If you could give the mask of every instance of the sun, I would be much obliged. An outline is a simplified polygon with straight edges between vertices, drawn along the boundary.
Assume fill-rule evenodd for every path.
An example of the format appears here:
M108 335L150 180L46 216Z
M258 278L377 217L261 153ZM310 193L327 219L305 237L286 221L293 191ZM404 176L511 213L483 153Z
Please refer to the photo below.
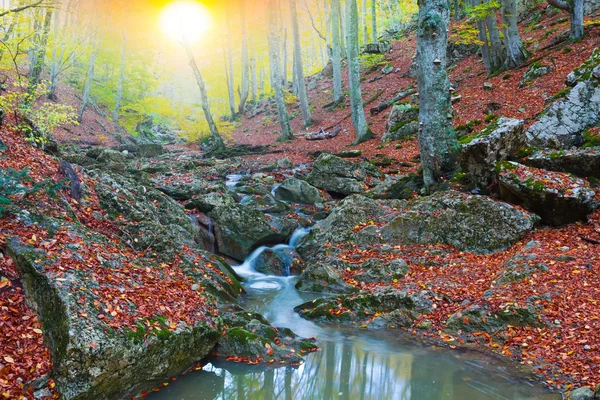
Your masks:
M162 31L172 39L178 41L184 40L188 42L195 42L211 27L211 16L209 10L201 4L195 1L176 1L167 4L161 12L160 23Z

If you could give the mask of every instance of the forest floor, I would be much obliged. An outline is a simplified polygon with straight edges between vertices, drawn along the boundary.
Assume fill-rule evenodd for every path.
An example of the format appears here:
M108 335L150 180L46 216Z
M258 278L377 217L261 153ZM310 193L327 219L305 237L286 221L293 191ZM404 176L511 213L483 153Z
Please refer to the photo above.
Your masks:
M438 262L442 261L451 266L441 269L411 265L406 279L417 286L428 284L438 293L453 297L480 298L496 277L501 265L531 241L539 241L536 263L544 263L550 267L545 274L535 274L525 281L498 289L490 301L498 310L537 294L547 317L559 322L548 328L512 328L505 332L501 342L495 337L479 335L478 341L496 351L531 366L534 372L541 374L548 385L561 390L583 385L600 385L600 319L597 312L600 299L600 251L600 212L590 216L589 223L577 223L559 229L547 228L538 229L509 250L491 255L477 255L450 250L443 256L433 256L432 247L420 246L403 249L408 253ZM600 27L597 19L586 27L586 38L580 42L550 46L556 37L569 29L569 23L564 14L558 14L529 27L521 26L522 37L531 50L534 44L539 48L529 58L553 67L553 71L522 88L518 85L528 66L488 79L481 61L477 56L466 57L451 70L450 77L461 100L454 105L456 127L475 120L483 120L491 106L495 114L522 119L529 125L564 88L567 74L584 62L600 43ZM10 259L0 250L0 393L7 398L31 397L22 384L46 375L52 367L50 355L43 342L41 327L34 312L26 304L23 289L17 280L18 275ZM355 140L347 100L344 106L331 111L322 108L331 101L332 79L322 78L309 93L315 122L312 131L340 123L343 132L332 140L306 141L301 134L305 132L299 115L292 120L292 129L299 137L293 142L277 143L279 127L275 120L261 116L243 120L233 135L233 144L268 145L281 153L245 156L250 160L264 165L287 156L294 164L311 162L316 153L344 151ZM381 140L391 108L375 116L369 114L369 107L392 98L399 92L416 86L416 81L407 75L415 52L415 38L406 38L393 43L393 51L385 57L397 71L371 83L380 71L366 75L362 87L364 101L379 96L365 108L369 123L377 138L350 149L360 149L367 160L382 154L395 160L394 169L403 174L418 167L418 145L415 139L399 143L382 144ZM17 134L3 130L2 138L9 150L0 156L0 169L28 167L32 178L37 181L60 179L57 160L30 146ZM82 125L57 131L56 138L61 143L108 146L120 144L111 132L119 131L103 115L103 111L93 108L86 113ZM84 208L77 204L69 206L48 198L48 206L53 207L67 219L75 217L81 222L110 236L115 228L106 223L99 225L91 215L99 210L94 199L90 199L92 206ZM440 302L435 313L430 318L434 325L424 333L453 347L466 341L461 335L452 337L442 333L442 323L449 315L460 311L460 305ZM44 238L32 227L14 225L14 221L0 218L0 249L4 248L8 234L16 233L30 241L44 243ZM78 107L78 100L74 89L62 87L58 94L59 101ZM370 252L352 252L352 263L359 263L370 257L385 257L375 249ZM349 272L344 277L348 283L357 285ZM484 81L493 84L493 90L484 90ZM174 291L170 296L182 295Z

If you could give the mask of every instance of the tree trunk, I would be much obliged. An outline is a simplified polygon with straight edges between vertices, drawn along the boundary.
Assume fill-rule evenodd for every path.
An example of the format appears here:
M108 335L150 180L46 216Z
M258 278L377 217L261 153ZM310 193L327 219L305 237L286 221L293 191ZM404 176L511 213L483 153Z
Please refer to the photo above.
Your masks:
M30 95L28 101L33 101L32 97L35 92L37 86L40 82L41 75L44 65L49 33L50 31L53 13L52 9L48 9L46 12L43 27L42 26L43 31L36 45L34 61L35 62L31 67L29 88L28 90Z
M522 44L518 28L518 17L516 0L502 0L502 18L504 27L504 31L506 55L504 66L505 69L513 69L523 65L527 58L526 52Z
M187 53L189 64L193 72L200 91L202 110L209 126L210 133L214 141L212 151L217 151L226 147L218 131L210 110L210 106L206 89L205 84L195 60L193 53L188 43L184 41L182 43Z
M274 0L269 0L268 9L268 21L269 31L268 36L271 79L275 93L275 96L281 128L281 134L280 141L293 140L294 138L290 128L289 119L285 103L281 82L280 62L279 60L280 46L278 38L279 33L276 9Z
M289 0L290 7L294 52L294 75L297 87L299 100L304 124L305 128L313 124L306 88L304 77L302 58L302 51L300 39L300 35L297 16L296 0Z
M251 101L256 102L258 98L258 89L257 68L257 63L256 58L257 57L253 56L250 61L251 75Z
M287 87L288 83L288 60L287 39L287 29L284 29L283 50L282 48L283 60L283 65L281 73L281 78L283 87Z
M94 72L95 64L100 48L102 39L99 32L96 32L97 39L94 39L92 50L88 66L87 72L87 76L83 94L82 103L79 114L78 119L79 124L82 122L84 113L89 101L90 94L93 81L94 77Z
M504 48L497 26L496 17L494 13L486 18L486 24L489 35L490 41L490 67L488 71L491 73L495 72L501 69L503 65L504 61L504 55L505 53Z
M367 0L361 0L362 4L362 11L361 20L363 32L363 45L365 45L369 43L368 29L367 18Z
M332 0L331 7L332 44L332 57L333 73L334 95L334 103L338 104L343 101L342 93L341 70L341 54L340 31L340 0Z
M584 34L584 26L583 22L584 12L584 0L573 0L573 7L570 12L571 16L571 25L570 38L574 40L579 40L583 38Z
M119 80L115 107L113 113L113 119L115 122L118 120L118 116L121 104L123 93L123 89L125 77L126 55L126 40L127 40L125 32L123 32L122 46L120 75Z
M354 143L358 144L370 139L374 136L367 124L363 104L360 83L360 67L358 58L359 52L358 38L359 34L358 17L358 9L356 0L346 0L346 8L347 34L346 41L347 43L348 67L352 118L357 137Z
M371 4L372 22L372 35L373 41L375 44L378 40L377 29L377 0L371 0Z
M234 77L233 50L233 41L232 37L231 26L228 17L227 22L228 46L226 64L226 77L227 83L229 104L230 110L230 118L232 121L236 118L235 99Z
M484 20L477 20L476 24L478 31L478 38L482 43L481 47L482 57L485 69L490 73L490 50L489 46L487 30L486 25ZM475 7L479 6L481 4L481 0L472 0L472 6Z
M246 23L246 19L245 0L240 0L240 10L242 29L242 76L241 89L239 109L239 113L243 116L245 109L245 105L248 98L249 92L249 72L248 41L248 37Z
M452 124L452 111L450 91L450 84L446 70L447 64L446 58L448 34L447 28L449 20L448 0L419 0L419 18L417 34L417 56L416 60L418 64L417 75L420 105L419 120L419 141L424 181L427 189L432 190L437 183L451 176L455 170L460 149Z
M561 10L568 11L571 17L571 23L570 38L574 40L578 40L584 37L584 32L583 20L584 12L584 0L548 0L548 4Z

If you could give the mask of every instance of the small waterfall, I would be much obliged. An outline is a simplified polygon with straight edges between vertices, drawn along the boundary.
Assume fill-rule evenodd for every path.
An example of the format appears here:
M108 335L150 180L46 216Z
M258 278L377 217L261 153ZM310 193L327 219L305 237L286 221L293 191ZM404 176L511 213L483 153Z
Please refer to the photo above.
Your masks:
M264 246L259 247L250 254L241 265L234 267L237 273L245 278L261 276L266 276L254 269L255 261L265 250L282 251L288 249L295 249L299 241L310 232L310 228L298 228L292 235L289 241L289 244L281 244L270 247ZM286 267L289 272L289 266L288 264Z
M243 175L239 174L231 174L226 176L226 185L229 190L233 190L234 187L240 182L243 177Z
M197 229L200 234L200 239L203 245L207 246L211 253L216 253L216 240L213 221L207 215L203 214L198 215L194 213L190 213L189 216L193 226Z

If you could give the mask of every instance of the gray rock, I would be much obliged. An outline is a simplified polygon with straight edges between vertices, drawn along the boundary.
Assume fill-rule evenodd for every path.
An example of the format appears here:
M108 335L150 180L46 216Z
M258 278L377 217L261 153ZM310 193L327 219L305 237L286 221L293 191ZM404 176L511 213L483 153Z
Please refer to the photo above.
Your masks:
M392 50L392 46L390 42L388 41L378 41L380 42L364 44L363 53L368 54L385 54Z
M519 87L524 87L536 79L540 77L548 74L552 72L553 68L549 66L542 65L538 62L539 63L533 63L526 73L523 76L520 82Z
M332 293L336 294L345 293L349 293L357 291L358 289L352 287L345 283L341 274L336 270L330 266L324 263L317 263L308 266L301 274L295 288L300 291L307 292Z
M526 245L523 249L502 264L502 272L498 275L494 281L494 285L503 285L510 284L514 282L520 282L537 272L544 272L548 270L548 266L542 263L536 263L534 262L537 257L536 253L533 250L540 247L540 242L532 241Z
M524 164L537 168L553 171L557 171L570 173L580 177L591 177L600 178L600 148L589 148L587 149L557 150L553 151L546 150L537 152L527 158Z
M353 266L354 269L366 270L364 272L353 275L353 279L358 282L375 283L382 282L387 283L391 283L404 277L409 271L409 267L405 260L399 259L388 261L375 258L372 258L357 266Z
M484 82L483 87L483 89L487 91L491 91L493 88L493 84L489 82Z
M331 298L323 298L297 306L294 310L303 318L324 322L327 321L345 324L361 324L370 319L376 313L388 314L394 312L389 320L399 317L403 326L409 326L416 317L423 314L429 314L432 310L432 303L427 294L423 292L411 294L393 289L384 289L371 292L365 291L354 294L347 294Z
M496 201L484 196L467 195L462 193L450 191L437 193L429 197L416 199L408 203L403 210L388 223L380 228L380 236L383 241L389 243L416 244L429 244L444 243L460 249L480 253L487 253L506 249L519 240L534 227L538 217L520 210L508 204Z
M594 393L591 388L587 386L583 386L572 391L569 396L569 400L592 400L595 398Z
M272 217L268 218L260 211L241 205L236 204L217 207L208 214L215 224L215 235L220 252L237 260L242 261L250 254L253 249L261 245L284 243L289 239L295 228L294 224L288 220Z
M248 196L243 199L239 204L250 207L262 212L269 213L279 213L287 211L289 208L289 206L283 202L279 200L269 193L262 196Z
M295 203L310 204L324 203L324 199L318 189L307 182L296 178L289 178L280 185L275 191L275 197L278 199Z
M395 176L387 176L385 180L365 193L364 196L376 199L408 199L414 196L414 193L418 191L423 185L422 178L415 174L405 174L407 175Z
M542 325L540 322L539 314L531 308L519 308L515 306L510 306L498 312L492 313L485 307L478 305L472 305L466 309L451 315L446 322L446 329L451 332L456 332L460 330L464 332L496 332L501 328L508 325L515 326L530 326L534 327Z
M551 172L529 167L513 162L505 162L498 165L501 198L516 204L520 204L539 215L544 223L556 226L564 225L584 219L597 208L598 204L594 201L595 193L584 180L561 172Z
M596 125L600 120L600 88L590 82L579 82L571 91L566 99L555 102L544 116L527 131L527 141L529 146L547 147L560 149L583 144L583 132L586 128Z
M257 256L253 264L255 270L266 275L285 276L295 275L299 272L299 268L297 256L294 250L290 248L283 248L281 249L266 249Z
M386 131L382 138L383 143L402 139L415 134L418 132L418 125L419 107L413 105L409 103L404 103L395 105L394 104L386 125Z
M233 197L225 193L212 192L210 193L193 198L186 203L185 206L186 209L195 209L203 213L207 213L211 211L215 208L221 206L232 205L236 203Z
M512 155L516 154L525 144L525 140L524 121L510 118L501 117L496 124L486 128L471 141L463 145L461 162L462 172L467 174L470 184L474 187L485 187L491 184L496 178L496 163L500 161L505 161Z
M379 179L384 176L376 167L369 163L364 162L354 163L333 155L327 154L321 154L318 159L314 162L312 170L307 179L308 183L318 188L326 190L331 193L344 196L352 194L365 192L368 188L365 181L372 178Z

